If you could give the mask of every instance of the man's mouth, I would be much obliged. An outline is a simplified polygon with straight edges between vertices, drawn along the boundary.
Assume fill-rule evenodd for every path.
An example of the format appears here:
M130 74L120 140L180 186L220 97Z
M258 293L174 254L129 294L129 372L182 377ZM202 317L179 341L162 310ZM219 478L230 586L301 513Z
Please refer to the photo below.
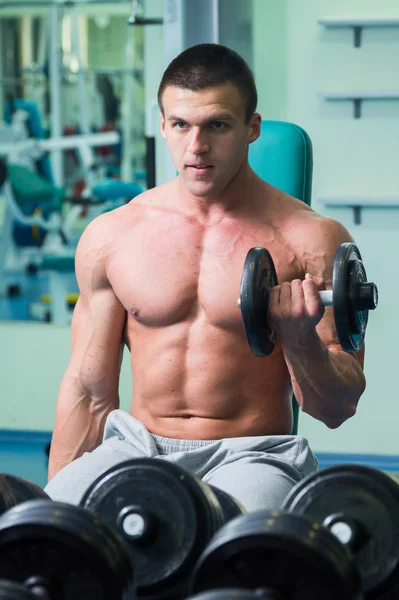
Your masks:
M213 165L208 165L202 164L204 165L188 165L188 167L192 168L198 171L205 171L210 169L213 168Z

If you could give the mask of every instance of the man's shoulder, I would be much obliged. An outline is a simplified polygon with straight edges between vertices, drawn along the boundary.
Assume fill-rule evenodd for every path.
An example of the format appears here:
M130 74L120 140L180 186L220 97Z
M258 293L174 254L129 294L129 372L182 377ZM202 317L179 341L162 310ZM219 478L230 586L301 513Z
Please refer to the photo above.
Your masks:
M318 213L314 208L309 206L303 202L280 191L280 195L276 200L276 215L278 220L281 220L285 231L290 238L306 242L310 246L319 247L328 244L338 245L344 241L352 241L352 237L346 228L339 222L330 217Z
M330 217L321 214L313 210L299 210L293 224L299 238L307 242L309 246L315 249L323 247L328 247L337 248L341 243L345 242L354 241L348 230L338 221Z
M151 190L145 191L130 201L123 205L100 214L88 223L84 231L86 237L90 236L99 237L104 241L115 235L119 236L125 229L130 229L136 223L149 207L154 199L158 197L157 187Z
M282 235L285 247L290 249L298 264L302 270L311 272L315 274L322 272L324 267L332 264L338 248L342 243L355 241L348 230L339 222L325 215L320 214L300 201L286 197L287 205L291 208L286 214L282 228Z

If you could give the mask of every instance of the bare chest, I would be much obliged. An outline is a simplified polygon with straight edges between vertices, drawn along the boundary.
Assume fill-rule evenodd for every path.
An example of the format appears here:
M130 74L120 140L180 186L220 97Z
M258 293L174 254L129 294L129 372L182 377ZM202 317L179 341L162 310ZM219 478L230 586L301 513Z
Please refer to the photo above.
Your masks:
M185 223L171 221L167 223L145 223L137 227L134 232L122 238L108 259L107 274L114 291L128 313L137 321L147 326L162 327L204 315L209 323L230 329L241 327L241 318L237 303L245 258L249 249L255 246L265 246L271 253L276 265L279 281L290 280L298 276L294 253L281 240L277 239L274 230L266 225L257 227L233 224L223 225L207 229Z

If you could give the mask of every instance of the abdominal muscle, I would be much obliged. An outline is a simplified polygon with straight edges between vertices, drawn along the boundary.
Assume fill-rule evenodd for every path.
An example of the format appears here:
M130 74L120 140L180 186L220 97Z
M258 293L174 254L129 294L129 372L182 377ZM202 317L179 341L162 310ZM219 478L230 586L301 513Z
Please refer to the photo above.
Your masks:
M252 355L247 343L241 336L204 323L178 323L167 328L153 329L143 327L129 317L127 327L127 340L130 348L134 390L131 414L142 422L150 432L163 436L182 439L219 439L231 437L290 434L292 429L291 388L290 379L281 348L277 345L272 355L266 358L257 358ZM136 347L134 340L140 340Z

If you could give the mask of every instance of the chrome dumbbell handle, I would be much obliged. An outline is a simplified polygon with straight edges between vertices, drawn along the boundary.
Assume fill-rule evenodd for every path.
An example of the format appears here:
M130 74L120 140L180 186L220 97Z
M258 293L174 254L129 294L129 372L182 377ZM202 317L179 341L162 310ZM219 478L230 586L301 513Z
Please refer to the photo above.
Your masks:
M319 292L321 300L322 303L324 307L332 306L333 304L333 291L331 290L324 290Z
M362 282L356 284L355 294L353 298L353 306L356 311L373 310L378 306L378 290L376 284L369 282ZM324 290L319 292L322 303L324 307L333 306L333 290Z

